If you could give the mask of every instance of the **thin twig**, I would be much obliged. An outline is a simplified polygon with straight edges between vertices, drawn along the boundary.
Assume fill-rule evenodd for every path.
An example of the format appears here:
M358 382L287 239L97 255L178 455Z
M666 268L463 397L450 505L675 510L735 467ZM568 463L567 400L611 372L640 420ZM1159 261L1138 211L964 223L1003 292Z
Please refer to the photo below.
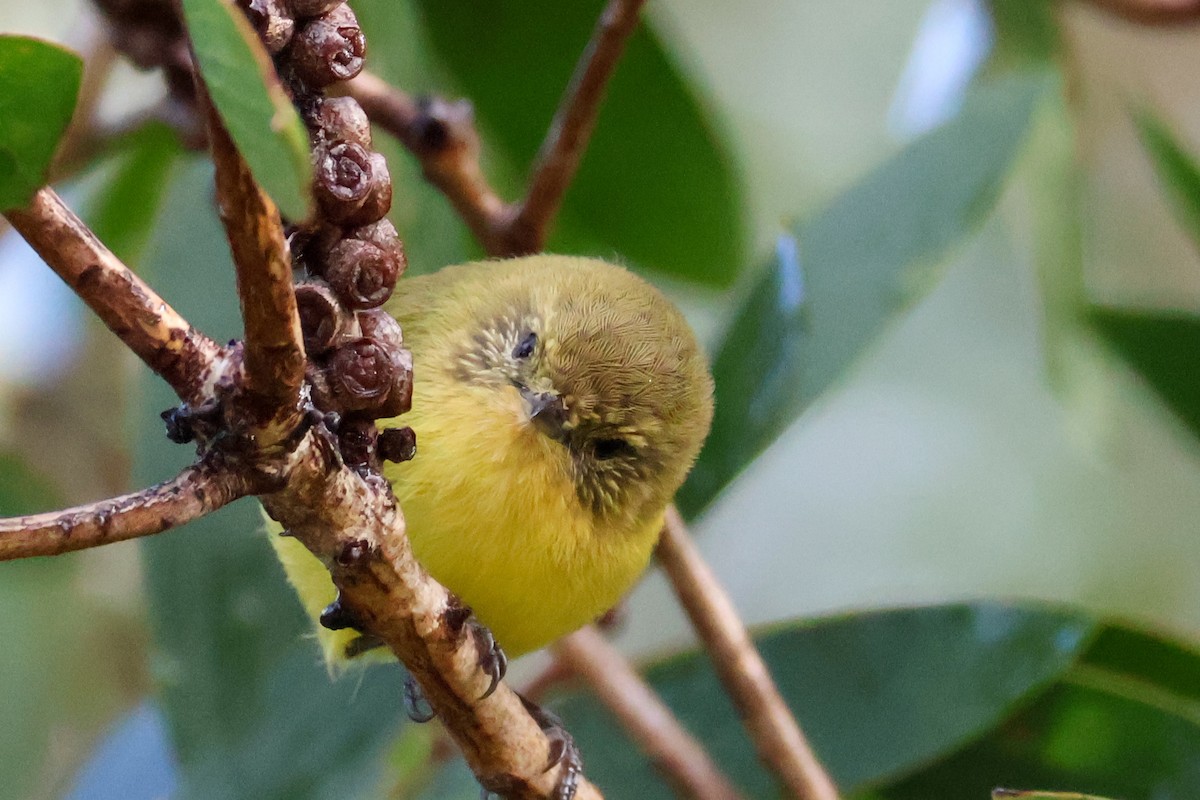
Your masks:
M41 257L93 310L110 329L157 374L165 380L182 400L198 404L210 397L222 349L212 340L195 330L143 281L102 244L80 219L67 207L52 189L42 188L36 195L27 209L5 211L5 216Z
M242 476L208 462L201 462L187 468L173 479L137 492L61 511L4 519L0 519L0 561L38 556L54 555L159 533L201 517L249 493L250 487Z
M1200 0L1086 0L1087 3L1101 10L1138 25L1157 27L1188 26L1200 23Z
M254 180L248 165L237 150L205 92L199 90L199 101L206 112L208 137L215 166L217 206L231 248L244 327L245 380L240 394L240 410L249 414L259 445L266 449L287 440L299 425L303 415L301 396L306 360L293 284L290 252L276 205Z
M668 707L595 627L588 626L560 640L554 648L557 660L584 679L602 701L617 717L643 751L671 782L682 796L704 800L735 800L741 795L708 756L702 746L679 722Z
M420 102L374 75L365 72L348 84L348 90L375 123L395 136L420 160L426 179L442 191L490 255L508 256L540 252L588 143L607 86L627 42L636 27L644 0L609 0L549 128L533 168L525 199L508 205L489 184L479 164L480 145L470 104L462 101L452 103L436 98Z
M672 506L668 511L662 535L656 553L659 562L712 658L719 677L736 706L763 763L777 775L793 796L802 800L837 800L838 793L835 785L816 757L783 699L730 599L696 549L677 510Z
M550 742L526 710L519 696L502 682L485 698L491 680L480 668L480 649L461 605L417 564L406 536L403 518L386 482L366 480L342 464L320 426L306 433L296 454L284 468L289 480L284 491L260 498L269 513L329 566L342 606L358 626L385 641L421 686L425 698L462 750L469 765L483 786L508 798L553 798L561 769L552 763ZM593 785L581 778L575 800L597 800L602 796Z
M349 94L357 100L372 121L397 138L420 162L425 178L445 195L460 216L489 253L494 253L503 248L504 226L510 209L489 184L480 167L479 158L480 143L470 104L464 101L448 102L438 98L419 100L368 72L364 72L347 84Z
M539 152L524 200L519 203L507 227L507 256L541 251L544 245L551 222L556 216L588 143L609 81L630 37L636 28L644 0L610 0L600 17L591 40L583 54Z

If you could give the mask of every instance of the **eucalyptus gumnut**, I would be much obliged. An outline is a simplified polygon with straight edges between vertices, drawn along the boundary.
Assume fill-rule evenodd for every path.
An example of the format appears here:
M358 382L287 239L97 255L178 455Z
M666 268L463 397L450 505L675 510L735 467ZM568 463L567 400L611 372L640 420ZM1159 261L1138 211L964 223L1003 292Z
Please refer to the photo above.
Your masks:
M413 363L411 351L402 348L391 351L393 366L392 385L383 403L378 408L377 416L382 417L393 417L406 413L411 409L413 388L412 373Z
M288 3L294 15L299 18L303 18L319 16L326 13L343 4L345 0L288 0Z
M333 246L325 260L323 274L336 294L344 304L353 309L375 308L383 304L391 295L402 267L395 256L371 243L355 239L343 239Z
M347 216L360 208L370 192L373 175L372 154L359 144L342 141L334 141L316 147L314 151L315 164L314 191L316 198L328 217L335 220Z
M373 309L365 311L359 311L355 316L363 336L370 337L392 351L400 351L404 345L401 325L392 315L381 309Z
M363 411L377 408L391 391L396 367L392 354L376 340L363 337L343 344L334 351L329 361L328 370L329 384L342 410L349 411Z
M328 12L307 22L295 35L291 56L291 64L297 75L311 87L319 89L338 81L350 80L361 72L366 48L365 38L352 11L345 4L337 6Z
M369 152L360 145L350 142L337 141L317 146L314 152L315 164L314 193L323 213L329 221L348 226L360 226L375 222L382 218L390 208L392 193L391 181L385 160L381 154Z
M393 191L390 175L384 155L378 153L371 153L369 158L371 167L370 184L367 195L360 206L339 221L346 226L365 226L383 219L391 208Z
M356 144L370 149L372 139L369 119L359 103L352 97L343 97L321 98L307 114L309 124L316 129L321 140L330 141L339 140Z
M273 54L280 52L291 40L295 30L295 21L290 10L282 0L237 0L237 4L240 6L269 52Z
M331 349L340 341L361 335L357 320L343 309L329 286L320 282L306 282L295 285L295 294L306 353L311 355L324 353Z
M380 459L393 462L404 462L412 459L416 453L416 433L411 427L402 427L400 428L389 428L379 432L376 442L376 451Z

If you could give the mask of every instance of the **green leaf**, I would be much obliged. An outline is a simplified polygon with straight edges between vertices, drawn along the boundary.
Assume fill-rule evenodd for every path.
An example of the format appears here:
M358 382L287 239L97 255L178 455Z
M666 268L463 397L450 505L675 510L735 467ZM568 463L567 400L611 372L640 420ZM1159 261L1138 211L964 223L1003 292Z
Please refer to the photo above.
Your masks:
M738 183L730 152L702 107L652 31L644 24L632 37L614 75L587 153L568 195L549 250L606 254L617 252L634 263L671 275L716 286L730 285L742 263L745 233ZM599 2L563 3L552 0L415 0L435 51L462 91L473 103L490 152L511 165L516 176L526 174L604 4ZM511 200L524 188L524 180L500 187Z
M1050 63L1060 51L1062 38L1054 8L1041 0L989 0L987 5L995 30L995 45L989 61L989 68L998 71L1008 68L1027 68L1031 65L1042 65Z
M1160 182L1165 186L1177 219L1196 243L1200 243L1200 170L1195 161L1179 144L1168 129L1158 120L1147 112L1138 116L1136 121L1142 142L1150 155Z
M872 795L880 800L926 800L930 798L984 796L994 785L1059 787L1068 794L1047 797L1101 796L1133 799L1186 800L1200 796L1200 709L1197 690L1200 673L1200 655L1195 648L1164 640L1152 633L1120 625L1106 626L1074 665L1051 688L976 743Z
M1097 331L1139 374L1194 435L1200 436L1200 383L1196 367L1200 357L1200 317L1182 312L1171 314L1093 308L1089 316Z
M281 84L261 43L243 14L228 0L183 0L182 6L196 56L209 93L230 135L250 167L255 179L273 199L283 216L293 220L302 220L308 216L311 197L311 167L309 142L305 128Z
M1107 800L1098 796L1088 795L1072 792L1062 792L1031 790L994 789L992 793L992 800Z
M686 514L694 514L707 505L728 482L843 373L899 310L916 299L904 287L910 269L936 260L974 229L993 205L1025 137L1035 107L1050 83L1041 72L1011 77L974 90L958 117L910 145L797 229L798 245L786 236L737 313L715 357L716 415L706 447L677 499Z
M243 500L167 535L142 540L155 652L155 671L183 775L184 798L284 798L353 797L374 786L387 742L399 726L401 686L397 669L374 669L335 683L327 675L311 637L311 627L270 548L256 502ZM194 160L174 177L163 208L162 221L146 251L142 273L192 324L222 339L241 335L233 274L221 229L209 202L210 168ZM191 450L167 443L156 414L177 402L161 383L147 377L136 416L134 482L145 485L175 473L195 456Z
M172 169L182 152L178 137L165 125L151 124L130 135L114 158L113 170L103 183L93 190L91 203L85 216L90 228L124 263L135 265L153 230Z
M759 646L787 702L802 722L816 752L846 793L956 749L1004 719L1023 698L1059 677L1080 653L1094 626L1087 617L1040 608L980 604L897 610L861 614L784 627L758 637ZM706 657L692 653L649 668L646 677L690 730L700 736L717 762L749 797L769 797L778 791L759 764L736 713L719 686ZM672 798L671 790L603 708L590 696L574 695L555 705L582 748L589 777L613 797Z
M24 206L38 188L45 184L54 154L74 111L82 75L82 61L78 56L62 47L32 38L0 34L0 210Z
M127 632L96 597L79 592L80 554L0 562L0 637L6 656L0 658L0 718L14 723L0 726L0 797L44 797L48 775L61 774L62 764L55 764L55 745L66 730L85 739L96 735L114 710L128 703L128 691L139 682L129 671ZM0 450L0 517L48 511L65 506L61 494L12 452ZM88 664L87 681L79 681L78 664ZM119 660L122 680L117 683L114 662ZM120 640L122 648L113 647L111 642Z

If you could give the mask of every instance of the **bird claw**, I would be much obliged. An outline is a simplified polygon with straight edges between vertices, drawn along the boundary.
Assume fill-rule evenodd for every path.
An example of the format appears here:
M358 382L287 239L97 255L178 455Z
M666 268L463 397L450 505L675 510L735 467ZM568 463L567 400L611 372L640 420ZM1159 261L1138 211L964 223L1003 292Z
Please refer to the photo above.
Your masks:
M507 656L489 629L471 618L470 622L471 630L479 655L479 666L490 678L490 684L479 700L487 699L494 693L507 671Z
M523 705L546 735L550 743L549 758L546 769L548 771L561 764L562 770L555 791L555 800L573 800L583 772L583 765L580 750L558 716L536 704L521 697Z
M429 705L419 685L411 675L406 675L403 690L403 696L404 710L411 721L418 723L427 723L435 717L435 713Z

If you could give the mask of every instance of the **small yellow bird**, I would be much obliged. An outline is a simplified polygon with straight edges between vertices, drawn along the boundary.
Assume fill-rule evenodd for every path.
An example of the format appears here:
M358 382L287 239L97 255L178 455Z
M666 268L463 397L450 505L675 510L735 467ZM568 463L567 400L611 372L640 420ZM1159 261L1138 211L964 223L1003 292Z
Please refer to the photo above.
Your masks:
M668 505L697 456L712 418L712 382L702 352L681 313L653 287L626 270L598 260L545 255L448 267L432 275L401 280L387 308L400 322L415 363L412 411L394 422L415 429L420 453L410 462L387 465L385 472L401 504L415 556L437 580L459 596L511 657L530 652L591 621L616 604L648 564ZM315 619L336 594L325 567L294 539L275 536L272 541L309 614ZM332 631L316 628L328 663L333 667L354 651L355 630Z

